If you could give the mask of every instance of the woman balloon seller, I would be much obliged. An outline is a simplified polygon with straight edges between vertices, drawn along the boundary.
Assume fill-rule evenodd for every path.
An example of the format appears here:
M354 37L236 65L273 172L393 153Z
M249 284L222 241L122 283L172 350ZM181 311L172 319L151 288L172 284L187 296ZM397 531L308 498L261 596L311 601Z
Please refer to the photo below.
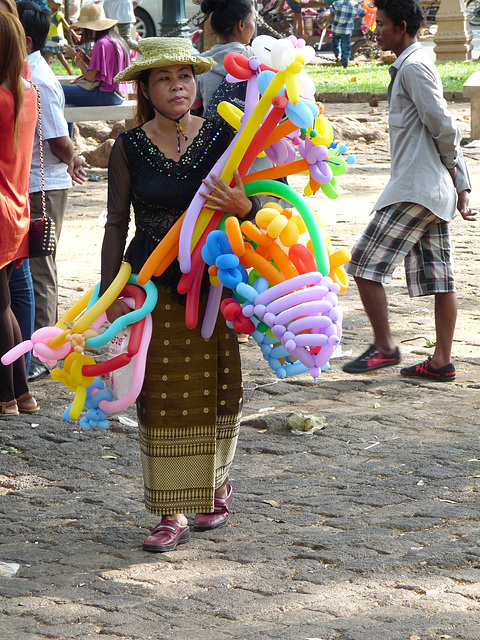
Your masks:
M155 279L159 296L153 315L153 335L148 354L144 385L137 402L146 507L151 513L161 516L161 521L143 543L144 550L160 552L170 551L189 540L189 527L185 513L195 513L194 528L201 531L217 528L227 524L232 491L228 476L235 451L243 399L239 353L234 333L220 316L212 337L204 341L198 329L188 330L185 325L185 300L176 290L181 273L175 259L161 277ZM136 233L124 256L137 274L153 250L189 205L199 187L230 142L230 129L192 115L190 110L196 95L195 76L208 72L214 60L192 55L189 40L181 38L148 38L140 41L141 59L116 76L118 81L136 82L138 95L137 127L119 136L112 150L109 167L108 214L102 251L102 292L110 285L118 271L124 254L131 204L135 214ZM204 183L212 189L208 208L235 214L241 219L254 215L254 203L246 197L240 178L236 172L234 188L212 176ZM117 299L106 312L110 323L129 310L123 302ZM200 297L201 310L206 306L203 293Z

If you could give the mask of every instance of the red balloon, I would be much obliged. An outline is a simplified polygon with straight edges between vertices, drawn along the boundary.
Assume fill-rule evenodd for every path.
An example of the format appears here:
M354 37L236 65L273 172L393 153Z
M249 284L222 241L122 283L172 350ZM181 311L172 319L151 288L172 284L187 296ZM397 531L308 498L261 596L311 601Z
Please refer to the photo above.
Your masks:
M235 78L242 80L248 80L255 72L250 67L248 58L239 53L231 52L224 57L223 63L227 72Z
M200 289L205 265L203 262L203 266L197 269L191 287L187 293L185 313L185 321L187 328L192 329L196 327L198 319Z
M130 337L127 350L130 356L135 356L139 350L142 338L145 320L144 318L132 325ZM145 301L146 297L145 291L140 287L128 283L121 292L119 297L130 297L134 299L134 308L137 309L141 308Z
M82 376L87 377L94 377L106 374L129 364L132 358L132 356L126 353L124 353L100 363L93 365L86 365L82 367Z

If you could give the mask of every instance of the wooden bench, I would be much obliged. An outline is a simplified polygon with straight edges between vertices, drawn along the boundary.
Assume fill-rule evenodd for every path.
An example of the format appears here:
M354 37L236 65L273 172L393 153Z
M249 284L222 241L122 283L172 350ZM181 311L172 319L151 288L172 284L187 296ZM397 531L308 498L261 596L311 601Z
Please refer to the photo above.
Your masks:
M137 102L134 94L128 94L127 99L121 105L95 106L66 106L64 110L65 120L69 122L102 121L113 120L133 120L135 116ZM69 83L78 76L62 75L64 76L56 76L61 85Z
M122 120L134 120L137 104L136 100L125 100L122 104L118 105L96 106L75 106L65 107L64 111L64 115L67 122L103 121Z
M463 95L470 99L471 119L471 139L476 140L480 139L480 72L474 72L463 85Z

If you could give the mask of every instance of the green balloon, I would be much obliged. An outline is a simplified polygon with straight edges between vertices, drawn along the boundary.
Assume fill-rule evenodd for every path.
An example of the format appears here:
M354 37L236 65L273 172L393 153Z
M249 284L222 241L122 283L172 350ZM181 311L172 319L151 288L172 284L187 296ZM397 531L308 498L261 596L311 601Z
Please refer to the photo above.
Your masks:
M298 194L295 190L285 183L274 180L258 180L245 185L246 195L249 197L260 194L265 194L275 196L288 202L296 209L302 218L307 228L313 245L314 253L318 271L324 275L328 275L330 267L327 248L323 231L314 212L303 197ZM330 197L338 197L338 191L335 196L327 196ZM328 185L321 185L322 189ZM335 179L334 177L330 184L331 185Z

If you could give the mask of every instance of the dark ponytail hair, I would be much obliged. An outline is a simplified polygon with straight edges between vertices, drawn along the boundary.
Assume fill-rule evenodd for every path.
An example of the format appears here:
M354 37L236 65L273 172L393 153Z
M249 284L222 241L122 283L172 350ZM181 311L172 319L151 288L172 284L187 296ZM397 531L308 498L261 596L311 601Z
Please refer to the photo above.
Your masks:
M252 0L202 0L201 6L201 10L207 17L211 16L211 25L214 31L219 35L228 38L233 35L233 31L237 23L241 20L246 21L250 15L254 12L254 8Z
M115 54L117 59L118 71L121 71L125 68L130 65L130 49L125 41L117 32L114 25L108 29L94 32L94 38L95 44L102 36L108 35L108 36L114 45ZM123 56L123 60L122 63L119 59L119 54L117 44L120 46Z

